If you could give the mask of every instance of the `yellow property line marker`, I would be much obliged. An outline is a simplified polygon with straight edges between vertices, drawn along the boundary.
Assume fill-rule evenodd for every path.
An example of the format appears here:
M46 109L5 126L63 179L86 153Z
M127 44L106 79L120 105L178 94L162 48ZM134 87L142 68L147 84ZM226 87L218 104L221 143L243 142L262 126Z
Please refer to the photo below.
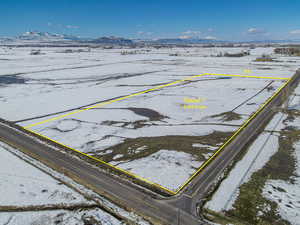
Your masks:
M77 150L66 145L56 141L48 137L38 133L32 130L25 128L24 129L36 135L49 140L59 145L66 147L66 148L81 154L86 156L87 157L99 162L108 166L124 173L134 178L138 179L147 183L151 185L155 186L172 194L176 194L177 193L164 187L156 183L150 181L144 178L130 172L115 166L100 159Z
M150 89L129 95L115 99L100 103L95 105L88 108L81 109L62 115L52 118L39 122L23 127L25 128L30 128L39 125L56 120L75 114L88 110L98 107L103 106L116 102L130 98L136 96L146 93L166 87L170 86L187 81L191 80L197 77L203 76L206 74L199 74L201 75L196 75L188 77L184 79L175 81L167 84L158 86Z
M96 104L93 106L87 108L75 110L69 113L65 114L55 117L39 122L23 127L26 128L31 128L35 126L43 124L63 118L68 116L82 112L88 110L98 107L102 107L109 104L123 100L136 96L153 91L164 88L165 87L171 86L187 81L192 80L192 79L207 75L218 76L240 77L251 78L271 79L288 80L289 78L268 77L251 76L245 75L237 75L223 74L203 73L203 74L191 76L183 79L168 83L169 84L162 85L136 93L122 97L104 102Z
M288 84L291 79L289 78L288 78L284 85L283 85L266 101L253 115L248 118L236 132L219 148L213 155L200 166L196 172L194 172L192 176L176 191L176 195L177 194L187 186L200 172L202 172L209 163L220 154L220 153L230 142L234 140L237 135L246 127L247 127L252 120L267 106L272 99L276 97L283 88Z
M30 125L24 128L28 131L38 136L42 137L67 148L71 150L81 154L96 161L100 163L108 166L129 176L142 181L167 192L173 195L177 194L185 188L199 173L203 171L206 166L215 158L216 158L223 149L245 128L268 103L287 85L291 78L266 77L253 76L243 75L215 74L209 73L203 73L205 74L196 75L180 80L175 81L167 84L158 86L154 88L143 91L136 93L105 102L100 103L85 109L76 110L72 112ZM253 115L245 121L241 127L211 156L208 160L206 160L198 170L194 172L192 176L181 186L176 191L169 190L169 189L130 172L115 166L100 159L77 150L54 140L48 137L31 130L29 128L52 121L66 117L70 115L78 113L84 111L116 102L136 96L156 90L166 87L174 85L182 82L191 80L198 77L204 76L204 75L236 77L255 78L269 79L288 80L282 87L277 90L275 94L268 99Z
M263 76L259 76L243 75L239 75L223 74L218 74L210 73L206 73L203 75L208 75L221 76L236 77L252 78L267 79L283 80L288 80L291 78L275 77Z

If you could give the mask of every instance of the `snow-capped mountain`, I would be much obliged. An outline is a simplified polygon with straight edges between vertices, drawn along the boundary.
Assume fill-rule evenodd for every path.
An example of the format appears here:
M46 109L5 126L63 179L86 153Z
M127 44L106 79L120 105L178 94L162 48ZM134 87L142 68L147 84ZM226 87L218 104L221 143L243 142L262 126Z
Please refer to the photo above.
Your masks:
M14 41L14 39L9 37L0 37L0 43L5 43Z
M91 38L84 38L71 35L59 34L52 33L46 32L32 31L28 31L19 36L13 37L0 37L0 44L3 45L33 46L57 46L55 45L64 46L62 45L71 46L101 45L111 45L126 46L139 44L154 45L179 45L208 44L229 44L236 43L255 44L290 43L299 43L299 40L275 40L253 41L247 41L239 42L218 40L209 37L201 39L202 38L172 38L150 39L131 39L119 37L111 36L107 37Z
M46 32L33 31L29 31L13 38L2 38L2 40L0 36L0 43L4 43L20 45L34 45L32 44L41 45L66 44L68 45L77 44L81 45L86 44L108 44L125 45L129 45L133 44L132 40L119 37L112 36L108 37L90 38L83 38L75 36L62 34L58 34Z
M76 40L80 40L80 38L75 36L60 34L55 34L47 32L29 31L30 32L25 32L25 33L21 35L16 37L16 39L20 40L29 41L59 41Z

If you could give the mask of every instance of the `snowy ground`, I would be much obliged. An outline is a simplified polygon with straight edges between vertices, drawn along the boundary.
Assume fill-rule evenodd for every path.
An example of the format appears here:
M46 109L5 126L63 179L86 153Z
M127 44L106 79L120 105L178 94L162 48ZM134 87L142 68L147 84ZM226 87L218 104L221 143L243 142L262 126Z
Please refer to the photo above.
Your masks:
M81 210L73 211L59 210L47 211L25 212L19 212L13 213L8 213L0 212L0 224L11 225L39 225L43 224L52 225L68 225L72 224L81 225L91 224L114 225L118 225L125 224L101 210L97 209L92 209L90 210Z
M267 79L242 78L236 77L225 79L221 76L205 76L196 78L191 82L185 82L149 93L136 96L104 106L74 114L58 120L30 128L60 142L87 153L102 157L107 161L145 177L175 191L209 156L219 146L254 112L282 85L284 81ZM41 50L46 55L34 56L29 55L30 49L26 48L17 49L0 49L1 64L0 75L0 104L1 110L0 117L16 122L20 125L25 126L81 109L95 103L117 97L131 94L201 73L214 73L280 77L291 77L300 61L295 57L286 57L276 56L276 62L253 62L263 53L272 54L273 48L259 48L251 50L251 55L240 58L214 57L220 52L240 52L242 48L204 48L182 49L148 49L140 50L141 54L121 56L121 49L103 50L94 48L91 52L73 53L61 53L63 49L49 48ZM190 146L184 146L168 144L159 145L165 136L165 142L171 142L171 136L198 137L190 140ZM168 178L175 176L179 179L175 182ZM179 56L170 56L169 53L178 53ZM214 132L223 132L221 137ZM182 157L186 159L186 163L181 162ZM223 114L233 110L233 114ZM159 143L153 147L153 142Z
M195 170L197 168L203 163L197 161L192 155L182 152L167 150L163 149L159 151L147 157L146 157L128 162L124 162L112 161L111 164L116 165L121 168L130 171L154 182L159 184L163 184L170 188L171 187L179 187L182 185L182 181L188 180ZM154 176L154 174L159 174L159 176Z
M1 194L0 202L0 206L22 206L43 205L64 204L68 205L84 203L85 204L91 203L84 198L84 197L55 179L29 164L26 163L8 151L6 145L0 143L0 149L1 181L0 196Z
M227 124L241 125L243 121L258 109L267 99L273 95L276 89L283 85L283 81L274 81L272 84L273 90L265 90L256 96L255 95L272 81L268 80L245 78L218 79L218 77L210 76L200 82L167 88L160 91L138 96L108 105L104 107L99 107L85 111L51 122L35 126L31 129L48 137L84 152L103 156L110 147L123 143L127 138L160 137L173 135L188 136L202 136L211 134L215 131L232 132L238 128L234 126L222 126L224 120L222 116L215 116L232 110L249 97L255 96L249 101L236 109L235 113L243 115L239 118L227 121ZM154 182L173 190L178 189L188 178L205 160L194 159L199 162L194 166L191 160L186 160L190 163L180 163L181 152L178 152L178 158L172 148L164 151L170 151L169 155L173 155L173 163L168 163L167 157L158 157L162 160L153 160L162 149L158 149L156 153L150 156L137 158L131 161L119 158L119 162L114 158L112 164L116 164ZM42 121L38 119L19 123L23 126ZM182 168L175 171L171 169L174 163L179 164ZM201 109L183 108L186 106L205 106ZM176 184L170 178L171 173L177 177ZM156 166L155 163L163 165L163 160L170 166ZM189 158L195 158L195 156L187 153ZM46 120L53 117L47 117L42 120ZM201 155L206 156L206 151ZM154 168L158 168L159 174ZM148 170L152 165L153 169ZM144 167L140 165L149 165Z
M90 224L104 224L108 225L121 224L125 224L118 218L123 218L124 221L130 221L133 223L147 225L148 223L140 217L117 206L90 190L76 183L69 178L52 170L44 165L9 146L0 141L0 166L1 170L0 177L0 192L1 196L0 201L0 224L13 225L36 225L40 224L59 225L76 224L81 225ZM102 210L104 207L106 211ZM117 217L112 215L118 215ZM113 214L107 213L112 212Z
M267 126L264 132L258 137L250 147L246 155L233 168L214 194L211 200L206 203L205 207L216 212L221 212L226 214L231 211L229 215L236 214L234 211L241 207L241 187L246 185L252 182L252 185L260 181L257 177L259 173L265 169L269 173L262 176L276 177L280 172L276 171L277 167L284 171L283 176L281 175L275 179L266 179L259 194L265 199L270 201L261 209L261 203L253 203L252 207L256 207L260 209L256 217L262 216L263 217L271 212L276 216L293 225L299 225L300 217L300 150L299 132L300 122L299 118L300 92L300 87L299 85L292 96L291 96L287 105L288 109L285 113L280 112L276 114L272 120ZM285 144L283 148L283 152L291 151L292 160L285 161L287 157L279 154L280 140L284 143L290 143L291 141L291 146ZM245 192L243 189L243 199L245 202ZM270 208L272 203L276 203L274 208ZM295 165L289 171L289 165ZM248 212L254 211L248 206ZM240 215L244 211L238 211ZM248 199L248 201L253 201L253 199ZM280 168L279 162L282 164Z
M153 50L148 54L128 55L124 56L120 55L121 50L94 50L90 52L76 53L56 53L62 50L53 48L43 49L46 55L35 56L29 55L30 49L26 48L6 50L0 49L1 63L0 74L1 78L0 101L5 110L1 111L1 117L10 120L18 120L78 107L98 101L147 89L157 84L173 81L189 76L204 73L250 74L243 72L247 69L252 71L251 75L261 75L283 77L291 77L300 61L291 57L277 57L284 62L257 63L252 61L263 52L269 52L271 49L253 50L256 55L240 58L206 57L219 51L230 51L230 49L193 49L198 56L190 52L190 56L180 56L176 57L167 55L171 52L183 51L182 49L164 50ZM2 76L11 76L6 79Z
M122 224L116 218L98 208L81 210L80 207L91 206L96 204L89 200L74 190L68 187L48 174L43 172L37 168L27 163L9 151L10 147L0 142L0 159L1 171L0 175L1 179L0 186L0 224L13 225L20 224L24 225L35 224L72 224L76 222L78 224L84 224L84 221L92 217L105 224ZM55 210L55 207L75 207L75 210ZM53 211L38 211L47 205L54 209ZM15 210L20 212L2 212L8 208L13 211Z

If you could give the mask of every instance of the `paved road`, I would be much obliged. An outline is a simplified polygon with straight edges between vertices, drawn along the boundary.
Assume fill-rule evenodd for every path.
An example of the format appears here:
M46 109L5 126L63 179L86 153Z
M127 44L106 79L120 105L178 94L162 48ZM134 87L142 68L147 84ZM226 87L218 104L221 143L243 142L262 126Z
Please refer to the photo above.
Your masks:
M225 169L241 151L245 149L245 144L249 142L251 138L259 134L260 126L253 126L253 128L243 130L240 134L241 138L233 140L219 155L219 156L212 161L205 169L205 172L199 173L183 192L183 193L175 198L168 201L171 204L195 216L199 214L197 211L197 205L205 200L207 194L214 183L219 176L223 173ZM267 110L265 113L266 115L258 118L253 121L253 123L260 124L262 125L272 117L272 113Z
M57 150L34 139L25 134L0 123L0 140L20 150L31 157L35 158L54 169L67 174L80 183L92 189L98 193L107 197L113 201L132 209L138 213L162 222L162 224L175 225L179 224L186 225L196 225L203 224L199 219L177 208L166 201L154 199L147 194L138 190L119 179L96 169L84 161L73 157Z
M205 172L199 173L183 192L182 194L176 197L176 199L171 199L169 203L193 215L198 215L197 208L197 204L202 202L206 197L210 187L213 185L216 180L223 172L238 154L247 149L246 146L250 141L255 139L263 129L265 126L275 113L278 107L278 106L282 105L291 92L291 90L297 86L300 80L300 70L293 76L293 80L271 101L268 104L257 116L253 118L249 124L243 129L241 131L232 142L230 142L212 162L205 168Z
M259 133L260 126L270 119L272 115L272 109L269 108L261 112L261 116L255 118L251 123L257 124L244 130L239 134L240 138L233 140L221 153L215 160L205 168L205 173L199 173L183 192L176 196L163 200L156 199L128 184L121 180L95 168L86 162L59 151L34 139L23 133L0 123L0 140L1 140L17 148L23 152L51 167L56 170L66 173L78 182L89 187L98 193L120 204L132 209L138 213L170 225L182 224L190 225L203 224L198 217L197 208L197 204L205 198L208 191L215 181L238 153L244 149L245 144L252 138ZM274 105L281 104L278 100Z
M275 112L274 108L278 107L284 100L289 93L288 89L279 94L274 100L251 121L251 126L246 126L230 144L226 146L216 159L211 162L205 169L205 173L198 174L195 178L182 193L169 199L161 200L156 199L144 193L118 178L99 170L82 160L75 158L68 154L63 153L28 136L21 132L4 125L0 123L0 140L1 140L17 148L23 152L40 161L58 171L66 173L78 182L89 187L98 193L107 197L113 201L134 210L138 213L151 218L164 224L173 225L180 224L185 225L204 224L197 217L196 207L198 202L203 200L211 186L228 165L232 162L233 158L243 150L248 142L255 137ZM293 87L300 81L300 71L294 80Z
M226 147L224 149L217 158L216 158L205 168L205 172L199 173L183 192L182 194L175 199L168 201L175 206L180 208L185 211L193 215L198 215L197 208L197 204L205 199L209 190L215 182L216 180L224 171L238 154L242 151L246 149L245 146L253 137L259 135L261 127L264 123L270 119L273 113L267 110L264 116L259 117L251 123L260 124L256 126L252 126L248 129L243 130L240 134L240 138L234 140Z

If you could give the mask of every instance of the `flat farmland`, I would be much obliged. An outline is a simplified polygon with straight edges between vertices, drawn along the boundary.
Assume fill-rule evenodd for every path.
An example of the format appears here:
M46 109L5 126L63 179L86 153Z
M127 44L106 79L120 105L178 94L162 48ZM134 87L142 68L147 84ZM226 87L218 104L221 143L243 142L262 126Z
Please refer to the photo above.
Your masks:
M29 56L26 48L2 50L0 57L7 59L1 61L0 78L0 97L1 117L84 153L103 161L175 193L234 133L253 114L292 76L297 64L286 57L280 57L286 63L274 62L253 62L261 53L273 51L269 48L254 49L249 56L238 58L214 57L213 54L224 49L206 49L196 48L187 52L183 49L167 49L163 50L147 49L140 49L138 54L130 55L122 55L120 50L97 50L72 54L62 53L61 49L43 49L45 55ZM178 56L172 56L171 52L179 52ZM233 52L238 49L228 49Z

